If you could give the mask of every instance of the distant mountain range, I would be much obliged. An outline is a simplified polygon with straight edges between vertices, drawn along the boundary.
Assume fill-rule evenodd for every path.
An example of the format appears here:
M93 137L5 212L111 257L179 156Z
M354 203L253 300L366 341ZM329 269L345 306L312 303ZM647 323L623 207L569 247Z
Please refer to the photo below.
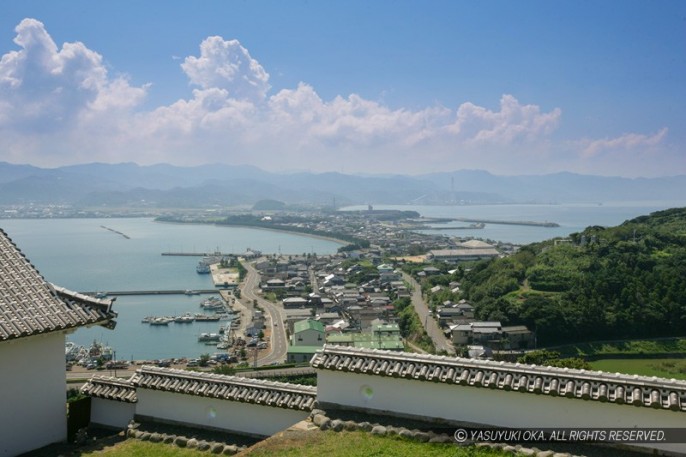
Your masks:
M0 205L43 204L64 204L79 207L120 207L195 208L242 205L251 205L261 200L272 199L292 205L340 206L355 204L461 204L603 202L608 201L678 200L686 194L686 176L654 178L635 178L605 177L564 173L523 176L499 176L477 170L466 170L411 176L390 175L363 176L334 173L306 173L282 174L272 173L250 166L209 165L193 167L179 167L165 164L142 166L133 163L111 164L94 163L49 169L0 162Z

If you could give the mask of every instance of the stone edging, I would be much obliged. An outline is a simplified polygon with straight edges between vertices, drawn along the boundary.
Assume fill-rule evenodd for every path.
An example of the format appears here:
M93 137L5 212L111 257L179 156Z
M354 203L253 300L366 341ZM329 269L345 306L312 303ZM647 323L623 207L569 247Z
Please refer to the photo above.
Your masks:
M147 432L139 429L140 424L136 423L132 421L128 426L126 432L126 437L138 439L142 441L148 441L156 443L162 443L174 445L181 448L197 449L199 451L205 451L212 454L223 455L234 455L246 449L248 447L211 441L201 440L178 435L154 432Z
M452 443L456 445L473 445L477 447L488 447L519 455L541 457L581 457L566 453L560 453L547 450L540 450L536 448L527 448L520 445L511 445L503 443L478 442L458 443L451 434L439 434L429 431L412 430L404 427L385 426L377 423L347 421L329 418L322 409L313 409L309 417L312 423L322 431L329 430L336 432L345 431L365 431L374 435L385 436L395 435L420 442L439 443Z

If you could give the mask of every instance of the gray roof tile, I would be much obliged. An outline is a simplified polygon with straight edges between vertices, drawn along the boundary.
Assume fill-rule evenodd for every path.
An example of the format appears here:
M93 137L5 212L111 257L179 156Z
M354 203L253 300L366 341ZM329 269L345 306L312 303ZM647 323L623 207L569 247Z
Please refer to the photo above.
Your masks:
M113 327L116 314L112 310L112 300L101 300L49 284L25 257L4 231L0 230L0 341L9 340L28 336L73 328L93 324L98 324Z
M686 381L595 371L580 370L461 358L365 349L326 345L322 350L318 351L312 359L311 364L315 369L330 370L409 379L520 392L640 406L686 412Z
M131 378L131 384L137 388L142 388L236 401L276 407L309 411L314 407L316 400L316 387L231 376L148 366L142 366Z
M129 379L125 379L103 376L93 376L81 389L82 393L92 397L131 403L136 403L137 399L136 390Z

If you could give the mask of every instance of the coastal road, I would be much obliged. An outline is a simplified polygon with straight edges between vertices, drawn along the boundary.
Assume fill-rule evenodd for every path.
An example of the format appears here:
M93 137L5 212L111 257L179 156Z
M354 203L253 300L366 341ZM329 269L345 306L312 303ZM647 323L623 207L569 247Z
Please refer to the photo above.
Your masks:
M421 323L425 328L429 336L432 340L437 351L445 350L449 355L455 355L455 350L451 342L445 336L442 330L438 325L436 321L429 313L429 309L423 298L420 284L411 276L403 272L403 278L412 288L411 302L419 318Z
M287 342L286 331L284 327L284 314L282 308L264 299L257 294L260 282L260 275L251 263L245 261L241 262L247 271L246 276L241 286L241 299L244 300L256 301L261 308L270 316L271 333L270 352L265 356L258 359L258 365L266 365L277 362L282 364L285 360L288 346Z

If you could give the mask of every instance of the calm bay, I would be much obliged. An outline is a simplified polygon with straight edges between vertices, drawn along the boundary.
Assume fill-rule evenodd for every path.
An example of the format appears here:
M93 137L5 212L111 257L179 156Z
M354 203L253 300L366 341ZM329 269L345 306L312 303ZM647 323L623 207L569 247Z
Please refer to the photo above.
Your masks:
M253 248L267 254L334 253L342 245L334 241L283 232L211 225L158 223L148 218L111 218L107 219L0 219L0 229L4 230L48 281L76 291L92 291L190 289L213 289L210 276L195 273L198 257L161 256L162 252L208 252L219 251L239 254ZM433 231L425 232L447 236L470 237L524 244L569 235L591 225L614 226L632 218L667 208L686 206L686 201L545 205L388 206L378 205L375 209L416 210L424 217L467 218L516 221L557 222L559 227L546 227L488 224L482 229L468 229ZM216 348L197 342L199 333L218 331L218 322L182 324L152 327L140 322L147 315L178 315L187 312L199 312L203 296L167 295L163 296L119 296L114 307L119 314L116 329L109 330L98 327L80 329L68 336L68 340L86 346L96 340L111 346L119 359L149 360L176 357L197 357L201 354L214 352ZM344 209L367 209L361 206ZM122 234L105 229L103 225Z

